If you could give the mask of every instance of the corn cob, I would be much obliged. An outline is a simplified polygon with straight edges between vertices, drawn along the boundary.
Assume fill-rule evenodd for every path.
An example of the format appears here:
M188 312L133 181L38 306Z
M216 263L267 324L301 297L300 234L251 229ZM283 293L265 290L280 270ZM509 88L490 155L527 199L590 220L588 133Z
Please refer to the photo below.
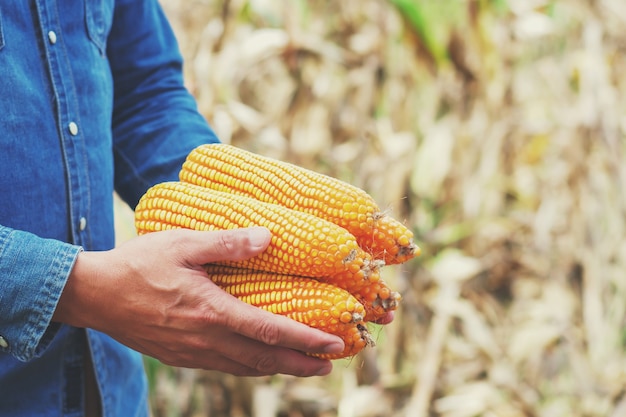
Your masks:
M311 354L315 356L330 359L337 359L353 356L368 345L374 344L363 322L364 308L350 293L335 286L309 278L254 271L212 264L207 264L205 268L210 279L228 293L245 302L270 312L285 316L304 324L341 337L345 345L344 351L339 354Z
M367 322L374 322L384 317L388 312L396 310L401 299L400 293L393 291L381 278L379 280L354 292L353 294L357 300L363 304L366 313L364 319Z
M403 225L399 223L393 227L379 230L378 225L379 221L389 216L381 212L371 196L361 189L340 180L287 163L252 153L227 144L209 144L198 147L189 153L179 175L181 181L199 185L217 190L240 194L262 201L280 205L311 214L330 221L350 231L362 245L366 251L370 249L387 263L399 263L418 255L418 247L413 243L411 232ZM398 258L394 254L402 254Z
M386 265L403 263L420 254L420 248L413 243L413 233L405 226L400 222L394 218L389 216L383 216L375 219L375 226L369 235L362 235L358 243L376 259L382 259Z
M261 202L241 196L207 189L196 185L177 182L166 182L154 186L145 193L135 210L135 224L138 234L175 228L186 228L198 230L215 230L259 226L267 227L272 233L270 244L264 252L250 259L242 261L229 261L224 263L255 270L322 278L336 285L351 291L367 285L377 266L370 256L359 247L354 237L346 230L332 223L303 212L299 212L277 205Z

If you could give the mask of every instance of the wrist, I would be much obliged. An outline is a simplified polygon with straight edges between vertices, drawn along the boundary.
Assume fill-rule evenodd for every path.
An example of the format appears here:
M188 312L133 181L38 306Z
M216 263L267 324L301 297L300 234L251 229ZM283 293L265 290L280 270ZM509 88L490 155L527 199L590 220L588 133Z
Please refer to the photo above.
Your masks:
M100 273L97 264L97 254L88 252L80 252L69 275L56 307L55 311L52 317L52 321L66 324L77 327L93 327L92 314L93 308L97 303L99 289L96 286Z

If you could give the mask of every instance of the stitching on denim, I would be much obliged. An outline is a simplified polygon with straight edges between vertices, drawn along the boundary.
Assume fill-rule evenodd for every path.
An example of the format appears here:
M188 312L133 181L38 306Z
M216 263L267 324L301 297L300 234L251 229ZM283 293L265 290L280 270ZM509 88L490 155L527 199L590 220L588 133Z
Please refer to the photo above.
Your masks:
M2 20L2 11L0 7L0 50L2 50L5 44L4 39L3 29Z

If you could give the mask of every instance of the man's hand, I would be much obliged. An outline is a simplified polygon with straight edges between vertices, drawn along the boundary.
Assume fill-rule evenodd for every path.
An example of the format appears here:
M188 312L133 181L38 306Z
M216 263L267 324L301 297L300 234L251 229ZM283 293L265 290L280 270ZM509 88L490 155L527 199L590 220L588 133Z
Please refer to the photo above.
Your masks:
M259 376L281 373L299 376L326 375L332 370L331 362L307 356L303 353L338 353L344 349L341 339L284 317L270 313L244 303L229 295L211 282L202 268L205 263L228 260L243 260L261 252L269 245L270 233L265 227L213 232L202 232L182 229L148 234L131 240L108 252L81 252L64 290L52 320L80 327L88 327L108 334L122 343L140 352L156 358L169 365L217 370L237 375Z

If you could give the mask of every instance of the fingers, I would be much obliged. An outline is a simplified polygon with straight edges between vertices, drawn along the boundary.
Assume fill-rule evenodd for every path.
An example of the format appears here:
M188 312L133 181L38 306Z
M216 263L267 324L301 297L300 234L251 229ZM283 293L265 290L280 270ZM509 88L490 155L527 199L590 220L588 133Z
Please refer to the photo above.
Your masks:
M394 320L395 312L393 311L388 311L384 316L380 318L375 321L376 324L385 325L389 324Z
M257 375L286 374L301 376L324 375L332 370L330 362L309 356L304 353L341 353L344 348L343 341L338 337L309 327L294 320L259 309L230 296L207 279L200 279L197 267L210 262L247 259L267 249L272 234L265 228L245 228L231 230L206 232L180 229L147 235L125 250L132 259L144 259L143 268L133 268L147 278L143 280L131 273L133 285L144 284L143 290L134 292L152 300L150 306L159 306L162 318L149 310L134 314L138 317L155 316L147 323L126 323L122 328L107 329L119 340L168 364L193 368L215 369L237 375ZM156 254L167 254L160 258L154 257L146 264L145 257L136 255L147 251ZM125 303L137 310L146 306L143 302ZM156 264L165 264L157 271L151 271ZM140 342L137 335L145 340Z
M275 315L267 313L269 315L257 316L257 325L251 329L251 337L262 342L267 345L276 346L282 346L308 353L339 353L343 351L344 347L344 342L337 336L310 327L283 316Z
M321 376L329 374L332 370L332 363L328 360L318 359L290 349L273 347L269 348L265 345L254 342L246 345L242 343L231 343L232 349L225 355L224 359L230 361L228 365L232 368L240 368L228 372L262 375L286 374L300 377ZM241 348L245 345L245 351ZM234 358L238 362L233 361ZM243 363L241 363L243 357Z
M237 352L227 356L210 351L206 351L201 358L192 358L187 361L183 360L174 361L160 360L165 364L172 366L213 370L231 374L237 376L263 376L281 374L301 377L320 376L328 375L332 370L332 363L327 360L312 358L301 353L284 349L263 349L262 354L256 362L251 361L242 363L241 358L249 358L250 346L242 341L228 340L232 347L245 349L245 353L236 348Z
M216 322L243 336L260 342L267 346L278 346L308 353L341 353L344 348L344 343L339 337L308 326L286 317L268 312L257 307L252 306L224 293L224 299L213 292L213 297L207 299L209 316L205 318L210 322Z
M266 249L270 241L271 235L268 229L261 227L255 227L251 228L246 228L227 231L219 231L215 233L206 252L207 257L206 261L211 262L225 260L239 260L246 259L259 253Z
M255 315L247 326L251 328L259 326L262 330L252 338L238 333L233 329L221 323L210 322L198 323L190 328L184 328L196 320L191 317L181 323L177 322L175 328L167 331L170 336L157 343L153 341L158 337L150 333L152 329L142 332L140 336L131 340L121 339L120 341L154 357L169 365L186 367L218 370L236 375L249 376L285 374L303 377L327 375L332 369L331 362L307 355L302 352L336 352L344 350L341 339L316 330L281 316L272 314L233 299L229 309L231 315L242 317L248 316L241 309L253 309ZM288 338L279 337L284 332L288 332L293 324L302 331L302 339L291 343ZM275 327L278 337L271 335ZM287 339L286 346L281 345Z
M197 367L220 370L237 375L264 375L287 374L302 377L327 375L333 369L330 361L313 357L289 348L277 346L269 346L261 342L233 333L227 332L221 336L219 341L208 341L209 345L206 349L200 349L200 356L191 361ZM211 356L206 357L209 351ZM215 359L219 356L219 360Z
M226 260L235 261L247 259L260 253L266 249L270 242L271 234L267 228L261 227L253 227L237 229L205 232L201 231L194 231L182 229L175 231L182 236L182 247L184 255L190 263L199 265Z

